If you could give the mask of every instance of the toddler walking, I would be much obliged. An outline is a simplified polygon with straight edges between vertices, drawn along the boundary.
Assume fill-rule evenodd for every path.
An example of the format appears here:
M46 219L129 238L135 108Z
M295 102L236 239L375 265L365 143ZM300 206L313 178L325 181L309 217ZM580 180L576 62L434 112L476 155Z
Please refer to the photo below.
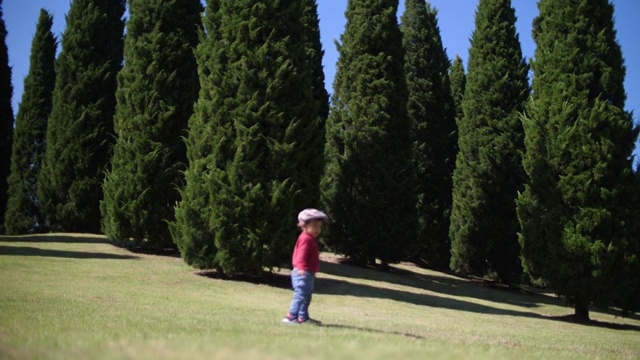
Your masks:
M295 246L292 258L293 269L291 274L292 284L294 292L289 311L285 318L281 322L288 324L297 324L308 323L317 325L321 325L320 321L314 320L309 317L308 308L311 300L315 282L315 275L320 269L319 250L317 239L327 218L326 214L316 209L305 209L298 214L298 225L301 229L301 233L298 238Z

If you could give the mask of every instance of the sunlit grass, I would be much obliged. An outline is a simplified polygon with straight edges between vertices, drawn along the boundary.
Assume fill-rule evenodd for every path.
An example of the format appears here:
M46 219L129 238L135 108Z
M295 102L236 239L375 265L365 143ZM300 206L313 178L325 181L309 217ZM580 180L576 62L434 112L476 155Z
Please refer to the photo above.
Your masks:
M582 325L556 320L561 316L571 314L573 310L555 298L494 289L453 276L405 265L390 273L338 264L334 255L325 254L311 309L312 316L325 322L323 327L281 325L280 320L288 308L292 292L287 287L288 270L284 270L267 284L222 280L199 275L177 257L140 254L113 246L99 235L58 235L18 237L0 237L0 358L31 359L35 358L58 359L205 359L281 359L285 358L340 359L352 358L373 359L403 358L474 359L566 358L571 359L636 359L640 357L640 321L637 316L628 320L592 310L591 317L607 327Z

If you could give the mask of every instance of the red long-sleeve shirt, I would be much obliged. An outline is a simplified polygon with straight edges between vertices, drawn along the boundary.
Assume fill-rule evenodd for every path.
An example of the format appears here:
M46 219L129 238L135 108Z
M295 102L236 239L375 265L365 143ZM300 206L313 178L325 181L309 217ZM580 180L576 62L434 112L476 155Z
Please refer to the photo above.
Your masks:
M314 272L320 272L319 248L316 239L311 235L303 231L298 238L294 250L292 258L292 263L293 267L299 270Z

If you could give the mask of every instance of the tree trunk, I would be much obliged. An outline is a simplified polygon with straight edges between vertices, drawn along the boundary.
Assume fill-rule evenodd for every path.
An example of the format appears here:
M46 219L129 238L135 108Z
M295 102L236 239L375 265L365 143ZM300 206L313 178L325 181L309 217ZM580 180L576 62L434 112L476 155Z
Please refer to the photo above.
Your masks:
M589 310L588 305L585 304L581 302L576 302L575 307L575 312L574 317L575 315L576 320L585 322L590 320L589 315Z

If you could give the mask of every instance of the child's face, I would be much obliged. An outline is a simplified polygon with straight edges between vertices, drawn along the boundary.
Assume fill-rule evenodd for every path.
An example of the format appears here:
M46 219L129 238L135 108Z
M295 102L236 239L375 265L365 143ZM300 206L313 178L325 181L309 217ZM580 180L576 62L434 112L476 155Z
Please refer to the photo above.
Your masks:
M308 223L307 223L303 226L303 230L308 233L314 237L318 237L321 232L323 224L323 221L319 220L312 220Z

